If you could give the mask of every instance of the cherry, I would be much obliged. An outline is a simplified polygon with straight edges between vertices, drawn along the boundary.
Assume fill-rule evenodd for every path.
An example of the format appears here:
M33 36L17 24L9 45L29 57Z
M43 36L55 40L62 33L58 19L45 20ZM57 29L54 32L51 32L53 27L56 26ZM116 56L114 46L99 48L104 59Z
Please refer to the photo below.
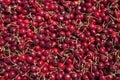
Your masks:
M29 56L27 56L26 59L29 63L32 63L33 59L33 57Z
M74 26L70 26L69 29L70 31L74 31L75 29L75 27Z
M71 77L74 79L77 79L77 73L71 73Z
M102 80L106 80L105 76L100 76L100 78L98 79Z
M101 55L100 58L101 61L105 62L107 59L107 57L103 55Z
M106 79L108 79L112 80L113 78L113 76L109 74L106 76Z
M113 32L111 35L112 38L116 38L117 37L116 33Z
M60 69L64 70L65 69L65 65L61 63L58 64L58 65Z
M4 0L5 4L10 5L12 1L10 0L5 0L5 2Z
M118 18L117 21L120 22L120 18Z
M16 8L18 12L22 12L22 10L23 10L21 6L17 6L17 8ZM22 15L21 14L21 16L22 16Z
M26 59L25 55L20 55L19 58L20 61L24 61Z
M14 78L16 75L17 74L13 71L12 71L7 75L11 78Z
M11 69L11 66L7 65L9 66L6 66L6 71L11 71L12 67Z
M21 80L23 78L20 76L18 76L14 79L17 80Z
M46 66L45 65L42 69L42 72L46 73L48 71L48 67Z
M87 75L83 75L83 79L85 80L89 80L88 76Z
M74 69L72 67L68 66L67 66L65 70L65 71L69 73Z
M22 65L21 68L22 71L25 72L28 70L28 66L24 65Z
M1 77L0 76L0 80L5 80L5 78Z
M7 78L9 77L9 73L8 72L4 72L4 77Z
M62 79L63 75L63 74L59 72L60 73L56 74L56 79L59 79L57 80Z
M92 7L92 3L91 2L87 2L86 5L86 7Z
M90 74L89 72L89 77L92 79L96 78L95 77L95 73L91 72Z
M105 67L103 63L101 62L99 62L98 67L98 68L103 69Z
M49 69L50 71L54 71L55 69L55 67L51 65L50 64Z
M71 77L70 74L65 74L64 77L65 80L70 80Z
M105 51L104 47L101 47L100 49L100 53L103 53L104 55Z

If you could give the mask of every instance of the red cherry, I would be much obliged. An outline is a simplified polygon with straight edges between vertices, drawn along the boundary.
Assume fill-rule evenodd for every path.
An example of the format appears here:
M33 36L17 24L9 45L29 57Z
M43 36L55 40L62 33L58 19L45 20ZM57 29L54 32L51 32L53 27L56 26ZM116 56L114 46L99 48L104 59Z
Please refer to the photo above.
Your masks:
M118 17L117 20L120 24L120 17Z
M92 7L92 3L91 2L87 2L86 5L86 7Z
M58 65L60 69L64 70L65 69L65 65L61 63L58 64Z
M33 27L37 27L38 25L38 23L34 21L32 21L32 25Z
M74 31L75 29L75 27L74 26L70 26L69 29L70 31Z
M11 4L11 0L4 0L5 4L10 5Z
M90 36L90 42L92 42L92 44L95 40L96 39L92 36Z
M96 26L93 24L89 24L90 29L96 29Z
M120 29L120 23L118 23L117 26L118 29Z
M19 56L19 60L22 61L24 61L26 58L26 56L22 54L22 55Z
M111 35L112 38L116 38L117 37L116 33L113 32Z

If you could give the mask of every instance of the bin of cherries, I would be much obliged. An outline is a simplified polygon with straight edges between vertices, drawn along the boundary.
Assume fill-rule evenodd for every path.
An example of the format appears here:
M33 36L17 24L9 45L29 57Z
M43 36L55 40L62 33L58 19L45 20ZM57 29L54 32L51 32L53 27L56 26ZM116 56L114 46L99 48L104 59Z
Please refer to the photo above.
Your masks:
M120 80L120 0L0 0L0 80Z

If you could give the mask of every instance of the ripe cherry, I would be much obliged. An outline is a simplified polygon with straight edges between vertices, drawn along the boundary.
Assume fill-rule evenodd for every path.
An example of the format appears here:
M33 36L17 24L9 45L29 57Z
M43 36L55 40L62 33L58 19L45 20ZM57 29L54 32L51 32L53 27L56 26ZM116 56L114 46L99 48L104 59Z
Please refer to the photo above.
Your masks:
M4 0L5 4L10 5L11 4L11 0Z

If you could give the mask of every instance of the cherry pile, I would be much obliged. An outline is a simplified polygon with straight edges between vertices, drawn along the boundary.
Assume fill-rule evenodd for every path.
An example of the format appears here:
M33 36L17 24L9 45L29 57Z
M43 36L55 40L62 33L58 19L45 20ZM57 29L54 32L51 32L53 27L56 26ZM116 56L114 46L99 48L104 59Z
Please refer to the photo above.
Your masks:
M120 0L0 0L0 80L120 80Z

